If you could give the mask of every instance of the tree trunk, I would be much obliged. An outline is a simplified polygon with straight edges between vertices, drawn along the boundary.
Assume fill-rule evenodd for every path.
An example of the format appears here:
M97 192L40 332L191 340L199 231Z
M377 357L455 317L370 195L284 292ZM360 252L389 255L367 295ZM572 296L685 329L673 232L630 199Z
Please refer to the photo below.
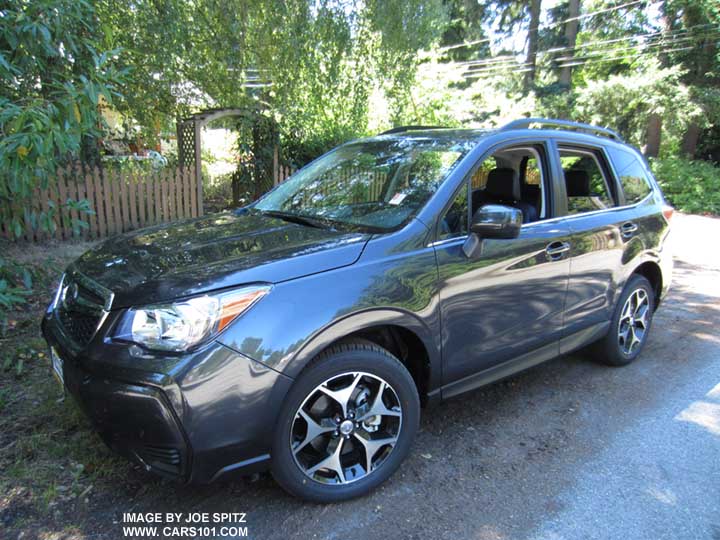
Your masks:
M565 39L567 47L567 53L562 64L571 64L574 56L578 30L579 26L579 22L580 0L569 0L569 4L568 21L565 27ZM560 84L569 87L571 86L572 66L565 65L561 68L559 80Z
M530 19L528 35L528 50L526 60L526 69L528 69L525 75L524 84L524 89L525 93L529 92L535 80L536 70L536 64L538 45L538 31L540 22L541 6L541 0L531 0L530 5Z
M681 148L681 154L691 159L695 158L700 132L700 128L697 123L693 122L688 127L683 137Z
M678 15L676 10L670 4L670 0L663 0L660 7L662 30L663 48L670 49L673 47L672 42L673 29ZM659 57L661 64L665 67L669 67L671 63L669 54L665 52L660 52Z
M643 152L646 157L658 157L659 153L661 138L662 119L660 115L656 113L651 113L648 118L646 137L646 143L643 149Z

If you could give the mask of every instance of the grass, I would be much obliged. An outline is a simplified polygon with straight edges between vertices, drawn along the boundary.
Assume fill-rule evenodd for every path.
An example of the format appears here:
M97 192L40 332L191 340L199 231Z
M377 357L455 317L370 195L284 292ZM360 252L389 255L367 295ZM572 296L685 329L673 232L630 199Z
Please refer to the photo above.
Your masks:
M59 384L52 375L46 345L39 332L39 324L45 307L50 300L62 269L89 246L84 244L49 246L28 246L24 249L14 246L2 246L5 256L30 267L35 277L32 294L22 308L8 314L8 331L0 339L0 526L18 530L62 508L63 512L74 511L87 500L89 494L99 486L121 481L128 471L128 463L113 456L91 429L90 424L70 397L64 397Z

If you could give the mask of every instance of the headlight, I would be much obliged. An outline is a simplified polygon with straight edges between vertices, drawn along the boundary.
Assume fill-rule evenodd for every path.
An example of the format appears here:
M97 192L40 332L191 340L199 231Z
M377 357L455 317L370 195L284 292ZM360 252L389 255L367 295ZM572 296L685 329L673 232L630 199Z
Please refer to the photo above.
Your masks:
M133 342L150 349L179 352L187 350L207 340L221 331L270 291L271 286L264 285L244 288L218 294L196 297L172 303L135 308L128 310L114 337L121 340Z

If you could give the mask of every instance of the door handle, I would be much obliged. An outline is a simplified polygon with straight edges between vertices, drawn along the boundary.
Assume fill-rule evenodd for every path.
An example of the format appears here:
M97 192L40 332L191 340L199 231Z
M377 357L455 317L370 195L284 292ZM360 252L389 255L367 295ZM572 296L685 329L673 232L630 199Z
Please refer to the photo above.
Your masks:
M569 251L571 247L568 242L562 242L558 241L552 243L547 246L545 251L548 259L553 260L559 260L565 252Z
M628 238L632 237L634 233L638 230L638 226L632 222L625 222L621 227L621 233L623 237Z

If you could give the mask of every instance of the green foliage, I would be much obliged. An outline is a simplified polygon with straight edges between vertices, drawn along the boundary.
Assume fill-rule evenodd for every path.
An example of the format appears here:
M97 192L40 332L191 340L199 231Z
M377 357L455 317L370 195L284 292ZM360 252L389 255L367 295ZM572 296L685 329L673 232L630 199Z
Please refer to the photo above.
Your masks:
M20 264L14 261L0 257L0 335L5 335L7 331L8 319L8 313L13 310L25 304L29 295L33 292L33 285L36 271L35 267Z
M691 213L708 213L720 216L720 168L703 161L692 161L675 157L668 158L651 160L651 165L653 172L661 186L666 197L678 210Z
M614 75L598 80L588 80L584 86L576 88L573 107L575 119L591 123L610 126L616 129L633 144L640 146L644 143L648 117L652 112L662 116L664 130L663 151L665 155L677 152L679 141L691 118L701 114L700 108L691 101L689 88L681 82L683 71L679 68L661 68L656 61L651 61L633 73Z
M266 107L279 125L287 159L295 163L304 163L338 143L367 132L370 94L378 89L388 96L390 114L400 114L407 104L408 89L413 85L418 49L430 48L445 28L446 18L442 0L411 0L403 2L370 1L362 3L296 0L281 2L270 0L230 0L220 3L213 0L200 0L191 3L180 0L140 0L129 4L123 0L98 0L97 6L105 48L122 48L124 53L118 60L131 71L127 78L122 97L115 102L118 109L144 126L143 139L152 142L161 130L172 130L176 117L206 106L247 108L251 110Z
M16 0L3 6L0 21L0 154L0 220L18 236L23 232L23 222L47 228L53 223L47 214L33 209L32 197L37 187L47 188L59 162L72 156L77 156L87 141L99 135L98 103L101 97L111 103L122 74L114 67L114 51L100 52L97 46L97 22L92 5L82 0L39 0L31 2Z

